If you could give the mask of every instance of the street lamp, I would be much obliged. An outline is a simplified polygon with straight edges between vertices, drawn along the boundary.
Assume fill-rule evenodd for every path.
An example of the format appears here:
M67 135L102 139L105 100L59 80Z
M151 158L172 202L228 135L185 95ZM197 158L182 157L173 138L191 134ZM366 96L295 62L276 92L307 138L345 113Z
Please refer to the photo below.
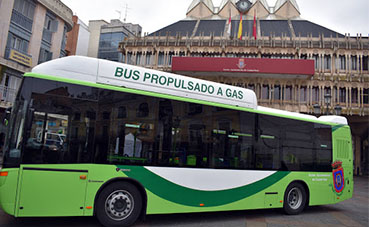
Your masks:
M327 106L326 109L326 115L329 115L330 112L329 107L331 103L331 99L332 97L330 93L326 93L324 96L324 99Z
M340 116L342 111L342 107L338 105L335 107L335 114L338 116Z
M328 93L324 95L324 101L326 105L326 108L325 115L329 115L330 113L330 108L332 95L329 93ZM321 108L319 104L314 104L313 106L313 110L315 115L320 115L321 113ZM340 116L342 112L342 107L338 105L337 104L334 108L334 114L338 116ZM324 110L323 111L324 113Z

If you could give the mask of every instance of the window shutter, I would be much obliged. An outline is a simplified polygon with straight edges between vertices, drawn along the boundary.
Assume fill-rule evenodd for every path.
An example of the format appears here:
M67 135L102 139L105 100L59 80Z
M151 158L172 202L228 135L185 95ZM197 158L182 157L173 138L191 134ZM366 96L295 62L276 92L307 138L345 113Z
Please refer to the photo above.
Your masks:
M53 32L57 32L58 26L58 22L55 18L53 21L52 19L51 30Z

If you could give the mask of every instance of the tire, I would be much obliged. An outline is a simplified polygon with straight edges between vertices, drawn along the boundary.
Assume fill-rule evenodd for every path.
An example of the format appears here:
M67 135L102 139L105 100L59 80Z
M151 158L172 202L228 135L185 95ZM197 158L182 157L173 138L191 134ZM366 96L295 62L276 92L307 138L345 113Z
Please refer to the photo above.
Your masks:
M300 183L294 182L289 185L286 190L284 196L284 202L283 209L284 207L284 212L289 215L296 215L300 213L304 210L306 204L307 198L307 196L305 188Z
M114 227L118 226L122 227L126 226L130 226L135 223L139 216L141 211L142 205L142 197L140 193L137 188L133 185L127 182L116 182L107 186L100 194L97 199L96 204L96 215L101 224L107 227Z

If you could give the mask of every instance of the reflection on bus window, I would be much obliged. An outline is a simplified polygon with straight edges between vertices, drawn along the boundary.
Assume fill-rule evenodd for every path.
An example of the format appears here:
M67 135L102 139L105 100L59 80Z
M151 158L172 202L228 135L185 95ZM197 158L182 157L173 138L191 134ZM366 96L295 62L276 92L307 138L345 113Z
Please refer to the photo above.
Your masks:
M102 89L90 88L65 83L45 81L31 78L25 79L36 81L28 101L20 101L13 109L18 113L11 121L12 126L20 130L12 130L11 141L5 157L8 163L22 159L24 164L51 163L92 163L130 165L163 166L202 168L274 170L295 171L330 171L332 158L331 130L330 126L261 114L185 102ZM83 91L83 94L71 95L69 91ZM28 108L30 102L32 107Z

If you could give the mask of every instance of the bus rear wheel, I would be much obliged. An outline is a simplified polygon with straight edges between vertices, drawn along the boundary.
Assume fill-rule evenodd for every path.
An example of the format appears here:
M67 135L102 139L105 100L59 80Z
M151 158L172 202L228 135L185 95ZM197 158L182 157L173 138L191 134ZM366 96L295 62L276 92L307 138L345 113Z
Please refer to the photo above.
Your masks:
M296 215L302 212L305 207L307 198L307 195L305 189L302 184L298 183L299 182L294 182L288 186L285 192L284 199L284 203L283 207L286 214L292 215Z
M124 226L129 226L133 224L139 217L142 206L142 197L140 193L137 188L133 185L127 182L116 182L109 185L102 191L97 200L96 207L96 215L101 224L107 227Z

